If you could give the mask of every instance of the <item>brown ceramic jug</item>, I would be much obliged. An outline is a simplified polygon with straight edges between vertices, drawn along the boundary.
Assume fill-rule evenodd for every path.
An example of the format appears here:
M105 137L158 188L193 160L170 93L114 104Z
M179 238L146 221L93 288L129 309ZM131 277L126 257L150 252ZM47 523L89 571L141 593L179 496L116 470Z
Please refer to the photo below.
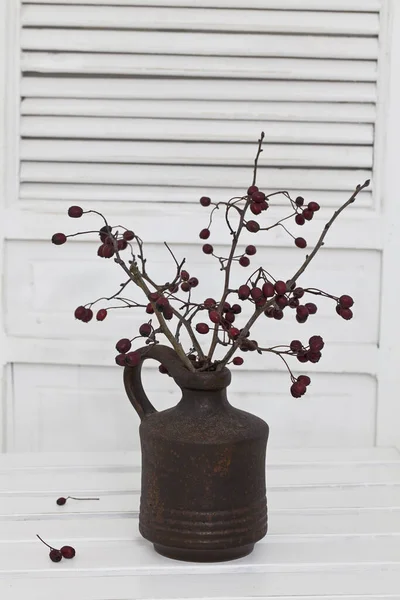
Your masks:
M125 367L124 382L127 395L141 419L140 432L142 455L142 480L139 525L141 535L153 543L156 551L165 556L179 560L208 562L230 560L249 554L257 541L264 537L267 531L267 511L265 477L265 459L269 428L262 419L231 406L227 400L226 389L231 380L230 371L226 368L221 371L191 372L182 364L174 349L161 345L140 348L141 362L137 367ZM152 405L144 392L141 380L142 361L149 358L155 359L164 365L182 391L182 399L175 407L159 412Z

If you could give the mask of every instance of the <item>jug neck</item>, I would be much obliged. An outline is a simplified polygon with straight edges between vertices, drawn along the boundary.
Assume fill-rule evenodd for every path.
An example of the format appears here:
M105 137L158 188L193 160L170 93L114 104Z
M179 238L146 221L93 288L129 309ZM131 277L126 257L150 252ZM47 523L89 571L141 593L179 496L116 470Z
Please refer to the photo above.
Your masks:
M202 390L182 388L182 398L177 407L183 412L207 414L220 411L226 409L229 405L227 397L226 388L214 390Z

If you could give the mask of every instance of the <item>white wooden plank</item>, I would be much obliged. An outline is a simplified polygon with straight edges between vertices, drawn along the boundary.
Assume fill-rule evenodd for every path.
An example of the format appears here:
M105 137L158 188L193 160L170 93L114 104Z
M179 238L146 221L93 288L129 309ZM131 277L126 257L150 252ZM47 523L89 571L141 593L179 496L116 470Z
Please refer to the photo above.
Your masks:
M250 99L245 102L234 101L202 100L134 100L77 99L49 98L24 98L21 103L21 115L45 115L106 117L142 117L173 118L198 119L268 121L302 121L313 122L317 121L347 123L353 122L362 123L373 123L375 119L375 106L371 104L340 103L274 102L263 101L255 102Z
M174 575L230 573L266 573L310 571L310 563L314 572L328 570L336 570L341 567L358 567L373 564L382 568L396 565L400 568L399 552L400 548L400 536L371 536L365 540L359 537L315 539L311 541L284 542L273 538L269 540L265 538L259 543L253 553L247 557L227 563L187 563L161 558L155 553L151 545L137 534L135 541L80 542L77 548L77 562L80 566L78 571L90 576L100 571L103 575L117 572L126 575L131 574ZM40 573L42 577L61 570L66 575L73 576L76 566L71 562L58 566L52 564L46 551L40 551L40 541L33 538L31 543L0 545L0 573L4 575L13 574L35 575ZM64 541L52 539L52 543L58 545Z
M358 61L297 59L193 56L121 54L110 54L30 52L23 52L21 60L21 68L23 72L37 73L96 74L114 74L143 76L220 78L235 79L266 79L342 81L375 82L377 77L376 61Z
M370 103L376 100L376 87L373 83L347 82L325 82L293 81L289 87L285 81L273 80L268 82L249 80L244 87L235 80L216 80L208 81L179 78L174 79L126 78L114 78L110 86L110 78L43 77L23 76L21 83L21 96L28 97L131 99L139 99L216 100L232 101L250 98L254 101L291 101L295 98L299 102L351 102Z
M167 54L187 54L190 47L190 54L210 56L216 55L225 56L259 56L327 58L354 59L376 59L378 54L378 42L376 37L357 37L341 36L340 41L334 36L305 36L269 34L226 33L222 36L217 33L171 32L155 31L150 35L144 31L135 31L134 35L129 31L65 29L46 28L46 35L39 29L23 28L21 34L21 48L25 50L39 50L91 52L102 52L106 49L112 53Z
M153 202L188 204L197 204L198 199L204 194L204 188L169 186L158 186L152 185L142 186L117 185L34 183L21 183L20 194L18 206L25 212L34 209L43 214L56 213L61 215L66 213L71 201L80 203L95 202L97 207L104 212L117 216L118 212L125 214L130 202L144 203ZM344 203L343 191L311 190L303 189L302 194L309 201L323 202L324 209L337 208ZM215 202L224 201L236 195L238 190L234 188L214 188L207 186L207 193ZM372 206L372 192L367 189L357 199L356 209L360 218L372 216L360 214L363 209ZM276 206L287 206L287 200L281 195L275 195ZM288 193L294 198L298 194L298 190L287 189ZM278 189L269 189L269 192L278 192ZM29 219L29 211L25 218ZM39 230L35 230L35 234L39 234ZM314 226L312 221L310 227Z
M189 8L158 7L152 6L125 7L119 6L65 6L25 5L22 11L21 22L24 27L52 27L85 28L171 30L221 31L252 32L291 33L295 32L313 34L340 34L377 35L379 31L379 16L375 13L333 13L327 18L324 12L304 12L285 10L272 11L246 10L221 9L215 8L209 11L193 6Z
M34 539L39 528L44 538L67 539L74 545L82 540L92 541L97 540L133 540L138 530L138 515L119 516L114 514L90 517L75 515L58 516L49 512L45 514L34 514L29 508L30 502L46 504L48 510L50 502L45 498L29 498L15 498L16 503L26 502L27 513L15 521L12 515L2 520L0 545L12 542L30 542ZM269 511L268 541L275 538L279 541L297 540L317 536L345 537L351 535L362 536L367 544L370 535L392 534L396 536L400 534L400 510L390 510L384 509L370 510L345 509L339 513L331 511L303 513Z
M258 9L301 10L334 11L363 12L370 12L379 11L382 4L382 0L325 0L323 4L318 0L249 0L245 7ZM68 4L76 5L83 4L87 5L96 4L100 5L105 4L109 5L110 0L23 0L23 4ZM196 0L197 6L213 8L243 8L243 3L239 0ZM183 7L187 6L187 0L152 0L152 6L179 6ZM118 0L118 5L143 6L143 0Z
M81 469L106 470L114 469L119 470L140 468L141 456L141 451L119 452L77 452L72 450L66 453L61 452L25 453L6 453L0 454L0 467L1 471L14 470L25 470L36 469L51 470L55 468L62 470L66 469L75 470ZM307 464L307 466L323 464L337 466L343 464L374 464L379 463L384 465L397 463L400 459L400 451L394 447L320 448L308 448L300 447L295 449L291 448L268 449L268 466L286 466ZM142 368L146 369L147 362Z
M383 465L332 466L325 468L304 466L300 467L280 466L267 468L267 486L269 490L276 490L285 489L295 493L300 490L328 488L334 488L338 490L347 487L354 489L358 486L387 486L395 492L400 492L400 461L399 464ZM43 491L74 495L77 490L95 490L109 494L129 492L140 490L141 474L139 470L123 472L110 471L106 472L85 471L81 470L77 472L16 471L3 471L0 483L0 495L15 495L21 493L35 493Z
M151 600L181 599L202 600L206 598L233 600L247 600L250 594L260 600L291 600L300 595L303 600L314 600L316 596L328 600L362 600L372 596L374 600L399 600L398 590L400 578L400 569L396 566L388 566L383 569L380 565L349 567L313 572L292 571L290 574L281 572L257 573L239 573L199 575L174 575L162 576L125 574L123 577L110 573L103 577L101 571L92 576L80 576L70 577L62 571L65 565L53 566L52 576L32 578L16 577L0 580L0 591L7 595L7 600L19 600L29 593L30 600L41 600L56 597L60 600L68 600L72 597L83 597L93 600Z
M248 177L249 169L244 167L228 167L178 166L172 165L162 169L157 165L91 164L69 163L44 163L32 161L23 161L21 165L21 182L46 182L75 183L136 184L143 185L150 181L157 185L168 185L171 181L178 180L185 186L199 186L205 181L211 186L226 186L228 182L239 187ZM296 169L288 168L284 169L261 167L259 171L259 177L268 181L272 187L282 189L287 186L291 188L308 188L348 191L355 188L354 182L362 182L371 176L369 171L353 170Z
M89 162L115 163L174 164L182 165L186 164L241 165L249 165L254 154L254 145L209 143L153 142L107 141L23 139L20 146L20 155L22 160L32 161ZM263 149L263 159L269 166L314 167L346 167L350 165L354 168L372 168L373 158L372 147L363 146L306 145L284 144L266 144Z
M88 138L121 140L125 139L136 140L188 141L243 142L252 143L253 157L260 131L266 130L265 143L330 144L371 145L373 141L373 127L367 124L353 123L297 123L288 129L286 122L269 122L267 128L263 122L254 121L250 124L246 121L223 121L219 122L184 119L131 119L114 117L104 118L33 116L26 116L21 119L21 137L77 138L82 139Z

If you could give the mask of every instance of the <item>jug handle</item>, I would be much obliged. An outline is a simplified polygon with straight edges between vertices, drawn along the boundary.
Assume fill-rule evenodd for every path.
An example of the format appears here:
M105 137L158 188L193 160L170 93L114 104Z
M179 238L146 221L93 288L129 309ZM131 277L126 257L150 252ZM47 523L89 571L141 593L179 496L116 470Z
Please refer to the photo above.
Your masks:
M139 364L137 366L124 368L124 384L127 395L132 405L142 420L157 411L148 398L144 390L141 378L141 371L144 360L149 359L154 359L158 361L166 367L170 375L175 376L181 375L185 372L189 373L181 362L175 350L167 346L157 344L143 347L137 350L141 357Z

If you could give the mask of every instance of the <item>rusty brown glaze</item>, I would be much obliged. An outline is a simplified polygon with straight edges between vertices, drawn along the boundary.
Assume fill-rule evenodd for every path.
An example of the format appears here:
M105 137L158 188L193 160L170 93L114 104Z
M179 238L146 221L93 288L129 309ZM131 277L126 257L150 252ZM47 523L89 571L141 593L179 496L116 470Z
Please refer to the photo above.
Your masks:
M166 556L180 560L209 562L229 560L249 554L257 541L264 537L267 531L267 511L265 477L265 459L269 428L263 420L251 414L233 407L228 401L226 391L231 379L231 372L226 368L219 372L191 372L184 367L173 349L160 345L140 349L142 360L138 366L124 368L124 383L129 399L141 418L140 433L142 453L142 481L139 524L140 533L154 544L156 551ZM182 391L182 398L176 407L157 412L145 394L141 380L142 362L148 358L155 359L164 365Z

